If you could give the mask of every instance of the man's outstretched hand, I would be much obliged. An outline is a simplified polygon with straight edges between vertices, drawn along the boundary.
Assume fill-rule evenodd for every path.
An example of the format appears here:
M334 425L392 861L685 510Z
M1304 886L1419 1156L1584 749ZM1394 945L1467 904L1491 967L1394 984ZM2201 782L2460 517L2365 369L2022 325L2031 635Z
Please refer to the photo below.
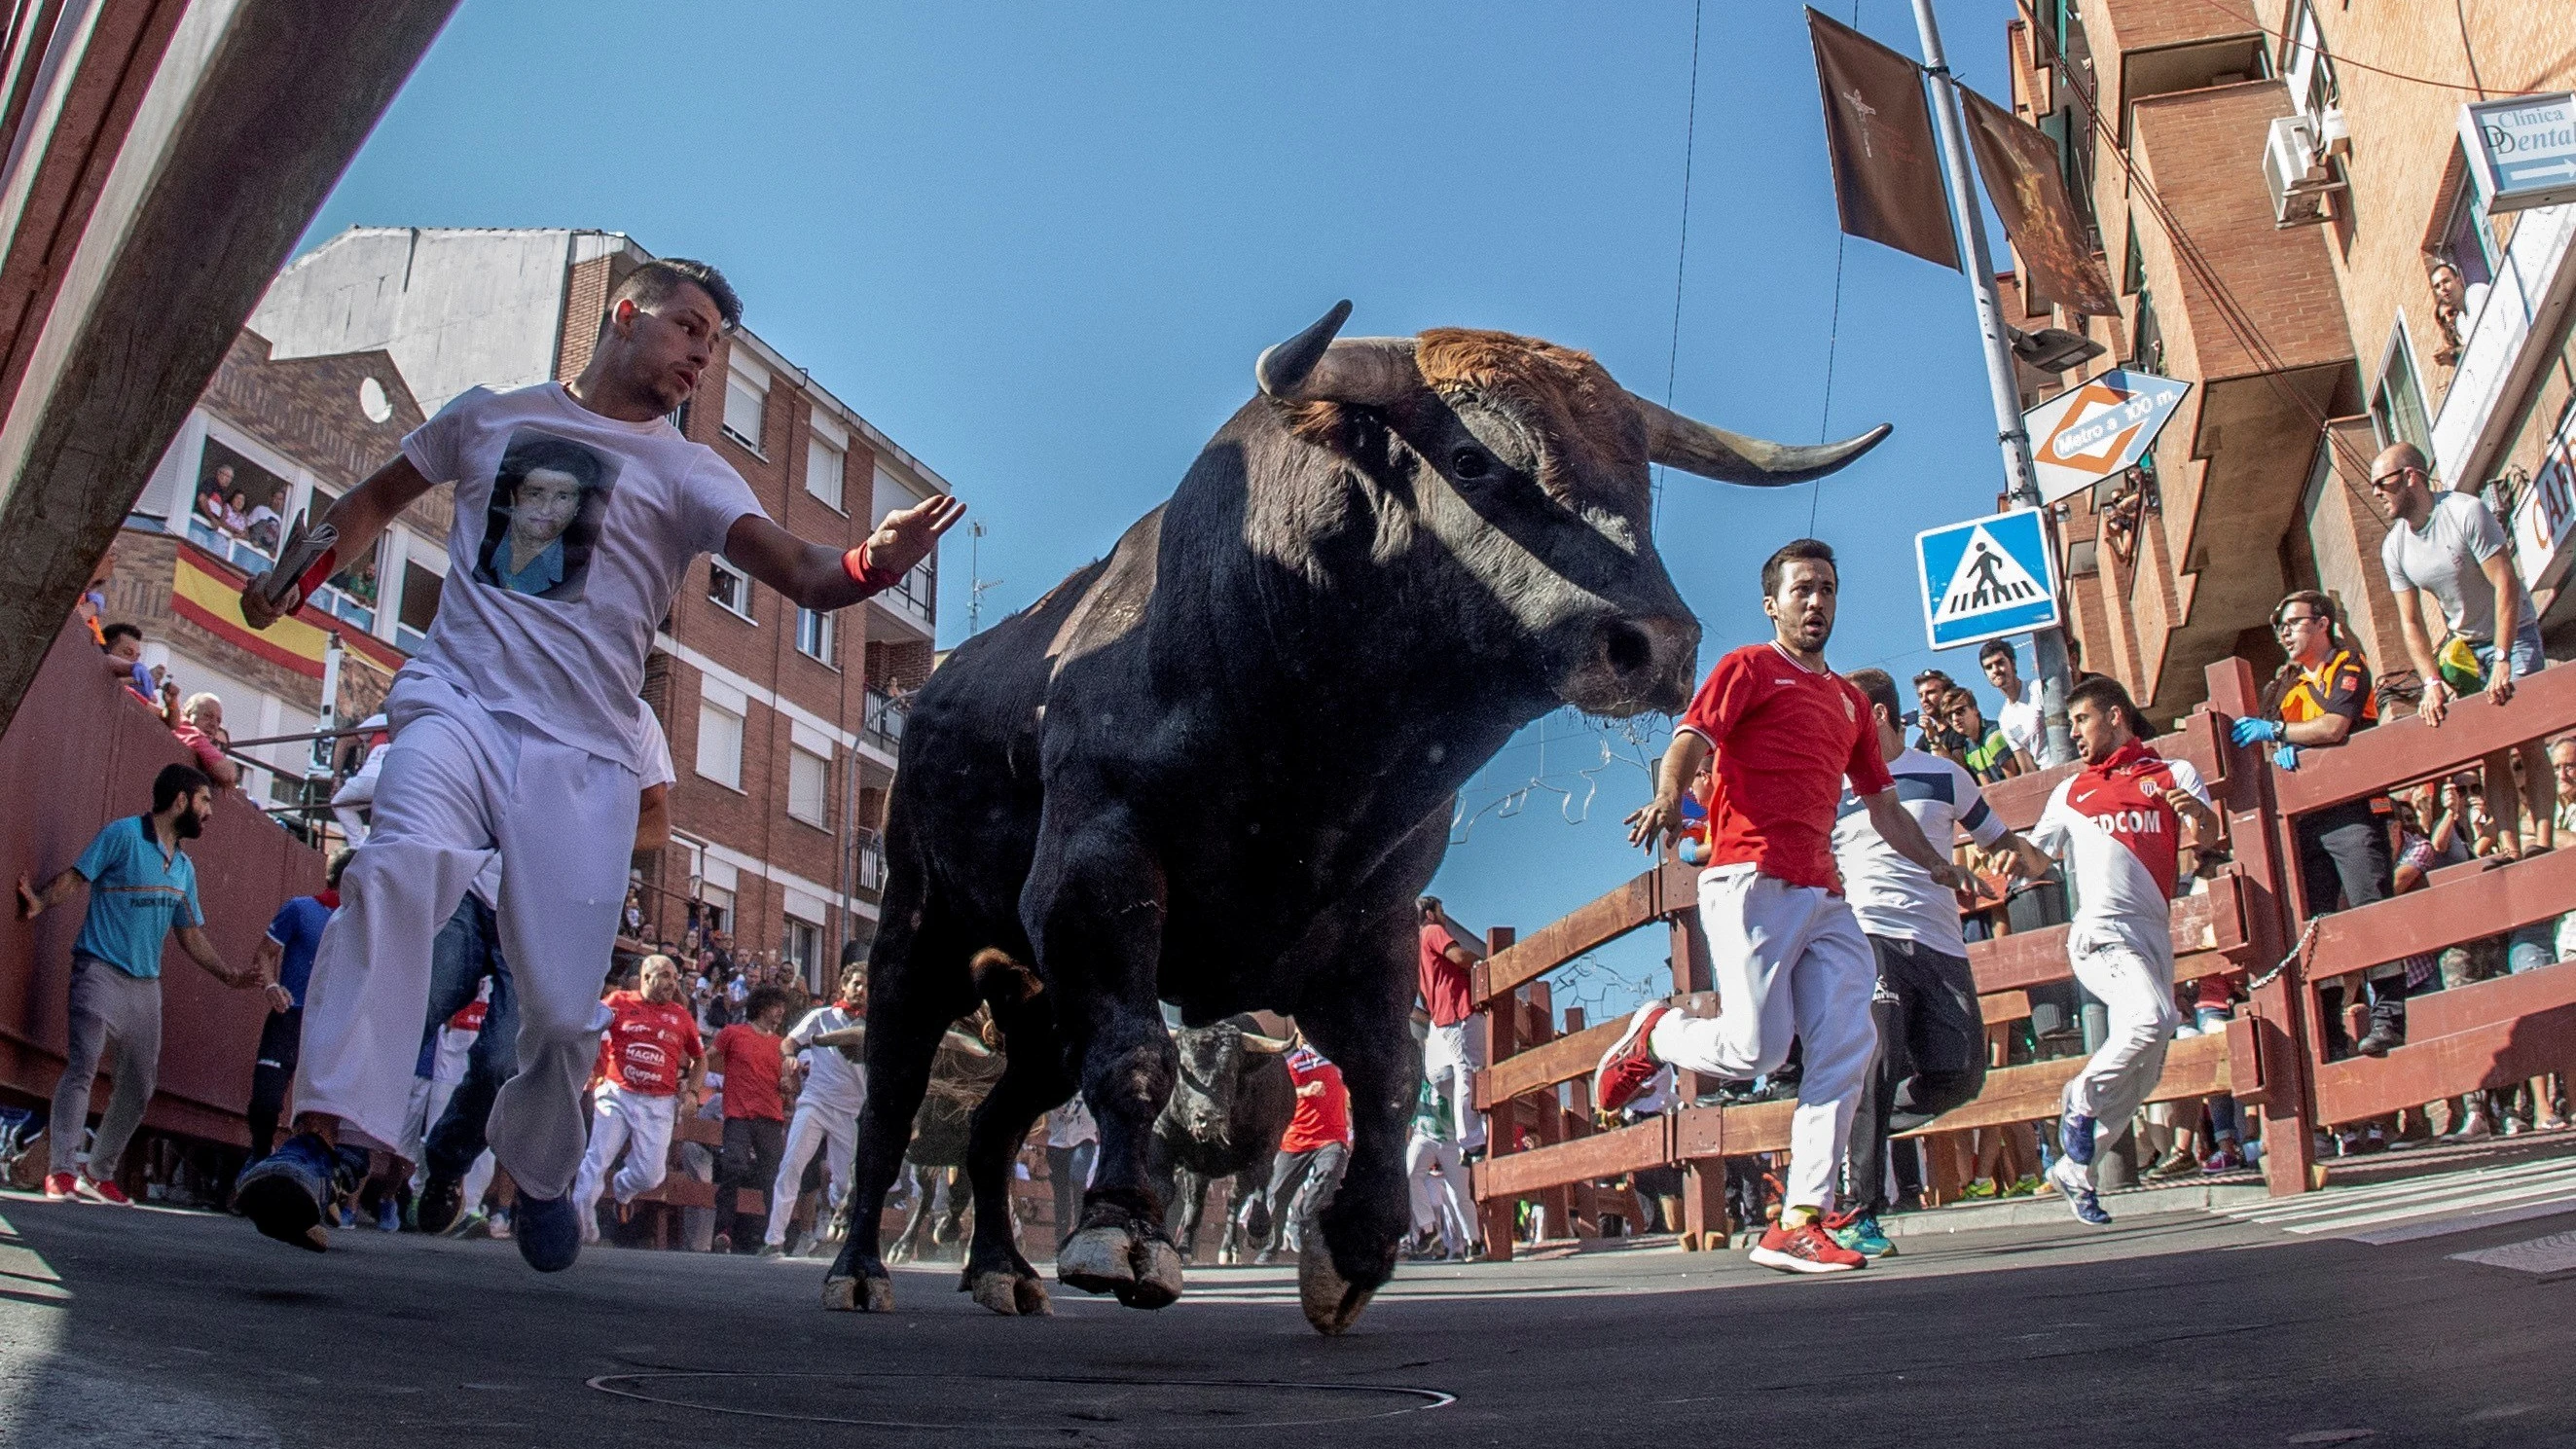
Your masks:
M887 515L865 543L865 559L869 570L901 577L929 555L940 537L964 517L964 504L952 496L943 494Z
M1678 840L1682 827L1679 798L1659 795L1626 818L1629 844L1651 851L1656 849L1661 839L1668 835Z

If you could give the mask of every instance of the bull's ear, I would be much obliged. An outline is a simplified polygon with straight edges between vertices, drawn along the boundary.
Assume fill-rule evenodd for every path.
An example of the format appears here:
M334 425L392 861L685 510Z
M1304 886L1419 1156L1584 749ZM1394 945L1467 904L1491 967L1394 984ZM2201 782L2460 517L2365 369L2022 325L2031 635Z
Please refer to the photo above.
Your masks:
M1861 435L1835 443L1812 446L1780 444L1738 433L1677 414L1650 400L1630 393L1646 425L1649 459L1653 462L1711 479L1751 486L1777 486L1805 481L1835 472L1869 451L1892 432L1892 425L1882 424Z

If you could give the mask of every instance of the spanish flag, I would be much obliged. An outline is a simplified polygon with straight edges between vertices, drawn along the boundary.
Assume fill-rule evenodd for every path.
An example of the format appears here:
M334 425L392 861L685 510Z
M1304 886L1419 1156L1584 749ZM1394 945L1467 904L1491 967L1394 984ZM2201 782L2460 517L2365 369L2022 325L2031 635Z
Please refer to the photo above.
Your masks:
M281 618L264 631L251 630L240 611L240 592L248 576L183 541L178 548L172 588L172 612L246 651L317 681L322 678L329 635L339 633L347 657L362 659L389 674L399 670L407 657L385 642L306 604L293 617Z

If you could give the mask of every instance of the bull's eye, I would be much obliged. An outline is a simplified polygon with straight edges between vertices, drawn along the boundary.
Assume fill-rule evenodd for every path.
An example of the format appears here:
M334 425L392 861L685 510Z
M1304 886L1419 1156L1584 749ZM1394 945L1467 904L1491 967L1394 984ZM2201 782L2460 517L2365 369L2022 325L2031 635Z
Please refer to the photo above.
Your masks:
M1492 468L1492 459L1480 448L1467 446L1456 449L1452 456L1452 470L1455 476L1464 479L1479 479L1488 475Z

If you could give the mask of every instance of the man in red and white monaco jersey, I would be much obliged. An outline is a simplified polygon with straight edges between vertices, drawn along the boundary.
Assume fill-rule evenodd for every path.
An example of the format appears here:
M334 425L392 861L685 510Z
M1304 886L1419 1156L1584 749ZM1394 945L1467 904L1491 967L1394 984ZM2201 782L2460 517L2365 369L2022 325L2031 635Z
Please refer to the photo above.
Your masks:
M1683 716L1659 769L1655 800L1629 818L1631 841L1653 849L1661 837L1681 833L1681 793L1713 751L1710 855L1699 881L1699 906L1722 1008L1717 1018L1687 1018L1662 1001L1641 1007L1595 1069L1595 1102L1614 1113L1638 1098L1667 1066L1738 1080L1765 1076L1782 1066L1794 1037L1805 1051L1780 1223L1764 1233L1750 1257L1764 1266L1799 1273L1846 1271L1867 1261L1833 1241L1824 1228L1861 1090L1879 1046L1871 1005L1877 977L1874 953L1842 894L1831 841L1846 777L1887 844L1949 888L1972 884L1899 803L1864 696L1823 662L1838 597L1838 574L1829 547L1800 539L1778 550L1764 566L1765 611L1776 622L1774 641L1733 651L1718 663Z
M670 957L657 954L644 959L639 992L613 992L602 1004L612 1018L601 1044L591 1132L573 1192L584 1243L598 1240L597 1203L622 1150L627 1156L613 1179L614 1196L621 1207L660 1184L666 1174L670 1142L677 1115L703 1094L704 1066L700 1035L680 987L677 965Z
M2070 694L2069 722L2085 767L2059 784L2019 854L2024 874L2045 875L2055 856L2069 867L2078 901L2068 939L2073 974L2105 1006L2109 1019L2105 1042L2064 1089L2060 1157L2049 1172L2079 1220L2098 1225L2110 1222L2093 1190L2097 1136L2116 1141L2160 1075L2168 1044L2181 1017L2173 1001L2173 959L2168 908L2184 872L2183 847L2214 841L2220 825L2198 773L2188 762L2160 757L2139 738L2139 710L2118 682L2096 677Z

